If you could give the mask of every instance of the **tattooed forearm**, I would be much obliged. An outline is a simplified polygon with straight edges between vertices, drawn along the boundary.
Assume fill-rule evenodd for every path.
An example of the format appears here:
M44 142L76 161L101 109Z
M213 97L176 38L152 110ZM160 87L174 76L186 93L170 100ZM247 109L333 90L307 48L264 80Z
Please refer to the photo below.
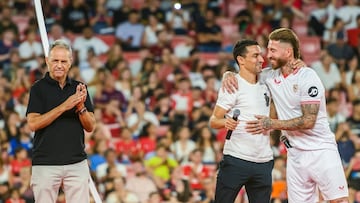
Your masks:
M315 124L316 120L319 109L319 104L305 104L301 105L303 116L288 120L278 120L272 119L271 122L271 129L286 130L312 129Z

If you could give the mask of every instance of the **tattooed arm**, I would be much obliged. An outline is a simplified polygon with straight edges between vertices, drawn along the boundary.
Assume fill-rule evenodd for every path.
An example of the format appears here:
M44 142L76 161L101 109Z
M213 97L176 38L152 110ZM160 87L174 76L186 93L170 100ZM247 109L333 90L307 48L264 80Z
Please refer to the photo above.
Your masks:
M273 117L276 116L276 112L271 112L271 118L263 116L256 116L259 120L249 121L246 124L247 132L254 134L258 134L265 130L297 130L310 129L314 127L319 109L319 103L316 104L312 103L310 104L302 104L301 106L303 115L299 117L287 120L278 120Z
M309 129L313 128L315 124L320 105L311 103L312 104L302 104L301 106L303 115L301 117L293 118L295 119L286 120L266 119L265 117L264 121L263 119L261 124L263 128L268 129L290 130Z

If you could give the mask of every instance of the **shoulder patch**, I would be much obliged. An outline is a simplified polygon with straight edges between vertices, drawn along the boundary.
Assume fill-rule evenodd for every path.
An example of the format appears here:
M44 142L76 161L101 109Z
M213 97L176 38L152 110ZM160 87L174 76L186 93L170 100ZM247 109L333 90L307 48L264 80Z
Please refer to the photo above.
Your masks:
M308 95L311 97L316 97L318 94L318 88L314 86L313 86L309 88L308 91Z

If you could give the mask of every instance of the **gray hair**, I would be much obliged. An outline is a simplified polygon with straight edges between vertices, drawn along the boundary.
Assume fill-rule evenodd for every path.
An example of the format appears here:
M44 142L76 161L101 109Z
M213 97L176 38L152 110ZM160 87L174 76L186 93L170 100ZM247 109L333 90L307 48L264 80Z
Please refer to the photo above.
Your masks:
M60 39L55 40L51 45L50 45L48 53L49 53L49 56L51 51L51 50L56 47L58 47L66 49L68 52L69 50L70 57L72 57L72 49L70 45L64 40Z

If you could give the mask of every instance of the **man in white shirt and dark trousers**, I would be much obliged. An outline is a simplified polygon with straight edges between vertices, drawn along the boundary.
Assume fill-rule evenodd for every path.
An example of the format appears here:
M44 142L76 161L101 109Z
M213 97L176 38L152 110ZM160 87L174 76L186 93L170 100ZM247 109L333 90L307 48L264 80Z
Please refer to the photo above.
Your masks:
M261 71L264 60L262 56L261 49L257 42L252 40L243 40L236 43L233 52L234 57L240 68L240 72L235 76L239 87L235 94L232 94L223 90L219 91L218 99L212 115L210 119L210 126L215 129L226 128L230 131L226 139L223 151L223 159L220 163L216 186L215 199L215 203L225 202L229 203L234 201L243 185L245 187L250 203L269 203L272 189L272 178L271 174L273 166L273 153L270 146L270 141L268 132L262 132L256 135L251 134L246 132L245 125L246 121L254 120L255 115L260 115L269 116L270 112L270 94L268 89L265 84L259 82L257 76ZM233 119L235 110L240 110L240 114L237 121Z

